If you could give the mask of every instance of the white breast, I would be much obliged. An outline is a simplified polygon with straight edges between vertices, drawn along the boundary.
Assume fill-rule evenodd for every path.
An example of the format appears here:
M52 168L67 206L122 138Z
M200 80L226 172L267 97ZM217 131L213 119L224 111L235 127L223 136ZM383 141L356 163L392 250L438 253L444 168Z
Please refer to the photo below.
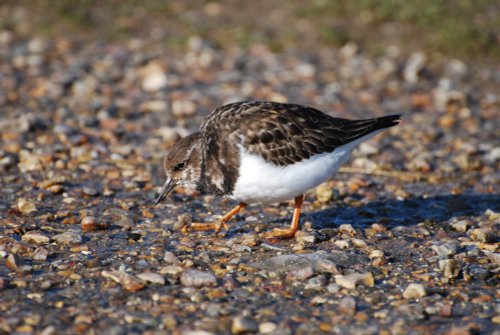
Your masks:
M241 159L239 171L239 176L232 194L230 198L246 203L259 202L276 202L289 200L324 182L333 174L346 162L355 146L360 143L377 134L379 132L374 132L364 137L340 147L336 149L331 153L327 153L316 155L306 160L287 166L281 167L267 162L260 156L248 153L243 147L240 147L240 155Z

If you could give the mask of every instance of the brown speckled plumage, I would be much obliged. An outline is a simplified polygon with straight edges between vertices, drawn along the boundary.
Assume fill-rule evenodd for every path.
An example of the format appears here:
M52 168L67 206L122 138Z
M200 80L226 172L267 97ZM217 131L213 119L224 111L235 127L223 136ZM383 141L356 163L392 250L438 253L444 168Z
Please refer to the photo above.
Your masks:
M198 133L193 134L182 140L171 149L165 159L165 170L174 175L179 174L179 180L189 179L196 187L199 191L220 196L231 194L237 180L240 161L240 151L239 146L243 146L249 153L259 155L267 161L277 166L287 166L309 158L317 154L333 152L336 148L381 129L393 126L398 123L400 116L395 115L363 120L350 120L332 117L310 107L272 102L249 101L229 104L215 109L203 122ZM180 176L181 171L176 171L175 166L180 166L179 163L183 163L191 169L188 176Z

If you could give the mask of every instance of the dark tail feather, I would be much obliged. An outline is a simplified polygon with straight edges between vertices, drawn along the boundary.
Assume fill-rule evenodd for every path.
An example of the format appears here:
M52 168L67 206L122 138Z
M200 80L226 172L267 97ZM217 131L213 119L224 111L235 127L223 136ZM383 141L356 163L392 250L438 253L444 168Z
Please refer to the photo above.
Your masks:
M387 128L392 127L399 124L401 115L390 115L384 117L360 120L348 120L344 119L342 120L344 124L340 127L331 130L335 130L333 138L340 141L343 144L348 143L357 139L365 136L376 131ZM341 128L341 131L339 135L338 128Z
M374 119L377 121L375 125L374 126L373 130L375 130L392 127L398 125L400 121L401 117L401 115L390 115L382 117Z

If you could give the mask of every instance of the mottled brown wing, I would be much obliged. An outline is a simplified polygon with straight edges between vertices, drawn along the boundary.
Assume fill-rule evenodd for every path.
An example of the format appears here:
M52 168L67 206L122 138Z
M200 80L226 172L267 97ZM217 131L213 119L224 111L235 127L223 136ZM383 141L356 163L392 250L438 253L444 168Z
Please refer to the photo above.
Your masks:
M278 166L283 166L295 163L308 158L316 154L331 152L337 148L377 130L397 125L400 116L396 115L364 120L350 120L331 117L313 108L298 105L267 102L251 101L226 105L217 109L209 115L201 127L201 131L218 138L237 140L251 153L258 154L266 160Z

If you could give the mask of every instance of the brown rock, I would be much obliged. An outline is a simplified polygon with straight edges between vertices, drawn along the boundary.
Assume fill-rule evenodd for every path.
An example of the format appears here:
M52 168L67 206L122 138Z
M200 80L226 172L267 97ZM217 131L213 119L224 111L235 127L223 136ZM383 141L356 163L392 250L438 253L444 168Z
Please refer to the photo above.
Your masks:
M6 259L6 267L11 270L15 271L17 270L25 264L24 260L21 256L14 254L10 254Z
M134 292L138 291L144 288L144 282L134 276L127 273L123 271L113 270L109 271L105 270L102 273L102 277L109 278L118 283L125 289L129 291Z

